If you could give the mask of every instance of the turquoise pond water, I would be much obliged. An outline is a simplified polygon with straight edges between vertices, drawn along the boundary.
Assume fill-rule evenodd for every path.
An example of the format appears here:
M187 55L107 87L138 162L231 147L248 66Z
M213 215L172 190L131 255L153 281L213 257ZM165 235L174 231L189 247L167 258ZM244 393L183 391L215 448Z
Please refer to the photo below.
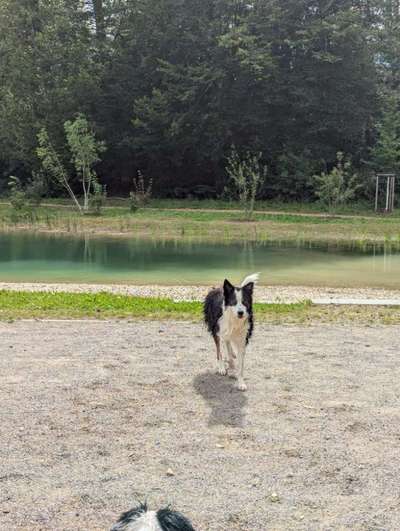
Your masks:
M326 244L316 245L305 244L269 243L255 244L251 243L223 244L170 242L121 238L99 237L75 237L22 233L0 233L0 281L53 282L98 282L145 284L214 284L227 277L236 282L244 275L257 271L261 272L261 284L272 284L363 287L369 286L376 287L400 288L400 252L391 251L381 246L364 249L334 246Z

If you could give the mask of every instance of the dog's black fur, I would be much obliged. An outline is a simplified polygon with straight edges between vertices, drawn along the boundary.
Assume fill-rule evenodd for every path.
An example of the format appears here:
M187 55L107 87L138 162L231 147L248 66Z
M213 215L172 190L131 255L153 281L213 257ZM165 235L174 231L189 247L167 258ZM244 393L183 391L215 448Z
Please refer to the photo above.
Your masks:
M242 288L233 286L226 278L222 288L214 288L206 296L203 307L203 313L205 322L207 326L208 330L215 339L218 335L219 331L219 320L222 316L224 307L233 306L237 305L237 292L242 291L242 304L246 307L248 314L248 329L246 339L246 344L248 343L253 333L254 327L253 304L253 297L254 283L250 282Z
M140 518L143 514L147 512L148 508L146 503L143 503L138 506L126 512L122 513L118 521L111 529L111 531L121 531L125 529L131 523Z
M156 516L160 528L164 531L195 531L190 522L184 515L167 507L156 512ZM119 520L111 529L111 531L122 531L129 529L129 525L136 521L148 511L148 508L146 502L122 514Z
M180 513L167 508L157 511L157 518L163 531L195 531L190 521L184 516Z
M208 330L214 338L218 335L219 329L219 320L222 316L223 312L224 297L222 288L215 288L210 291L207 295L204 302L203 307L203 313L205 322L207 326Z

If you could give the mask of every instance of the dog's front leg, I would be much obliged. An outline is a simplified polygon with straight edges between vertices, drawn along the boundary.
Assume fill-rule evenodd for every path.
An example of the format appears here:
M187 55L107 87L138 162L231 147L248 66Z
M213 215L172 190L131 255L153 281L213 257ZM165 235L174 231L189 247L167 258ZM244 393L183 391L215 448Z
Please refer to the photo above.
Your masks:
M219 336L215 335L214 340L216 345L217 355L217 360L216 373L221 375L225 375L226 374L226 370L221 350L220 340Z
M246 391L247 387L244 380L244 362L246 347L246 340L238 340L235 345L236 347L238 362L238 366L237 368L238 372L237 377L238 379L237 384L237 388L242 391Z
M228 376L231 378L236 378L236 374L235 365L234 359L236 358L233 348L230 341L226 341L226 347L228 354Z

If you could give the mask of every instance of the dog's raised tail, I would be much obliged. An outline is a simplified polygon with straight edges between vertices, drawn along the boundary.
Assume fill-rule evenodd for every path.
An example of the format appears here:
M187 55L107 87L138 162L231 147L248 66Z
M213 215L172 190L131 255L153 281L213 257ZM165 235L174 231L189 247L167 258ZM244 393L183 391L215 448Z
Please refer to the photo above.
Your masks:
M260 273L256 273L246 277L242 282L240 286L242 288L247 285L247 284L252 283L256 284L258 282Z

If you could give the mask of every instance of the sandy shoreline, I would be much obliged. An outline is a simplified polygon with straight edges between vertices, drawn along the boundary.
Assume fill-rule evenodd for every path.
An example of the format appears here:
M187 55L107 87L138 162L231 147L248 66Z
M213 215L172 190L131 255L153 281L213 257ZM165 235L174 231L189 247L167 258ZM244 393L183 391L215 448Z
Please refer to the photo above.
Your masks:
M205 286L167 286L145 285L144 286L116 284L62 283L18 283L0 282L0 290L31 291L60 292L87 293L109 292L119 294L146 297L169 298L180 301L202 300L211 287ZM293 286L258 286L255 292L255 302L284 302L288 303L306 300L311 300L317 303L321 303L353 301L364 303L382 302L389 301L400 303L400 290L393 290L373 288L340 288Z

